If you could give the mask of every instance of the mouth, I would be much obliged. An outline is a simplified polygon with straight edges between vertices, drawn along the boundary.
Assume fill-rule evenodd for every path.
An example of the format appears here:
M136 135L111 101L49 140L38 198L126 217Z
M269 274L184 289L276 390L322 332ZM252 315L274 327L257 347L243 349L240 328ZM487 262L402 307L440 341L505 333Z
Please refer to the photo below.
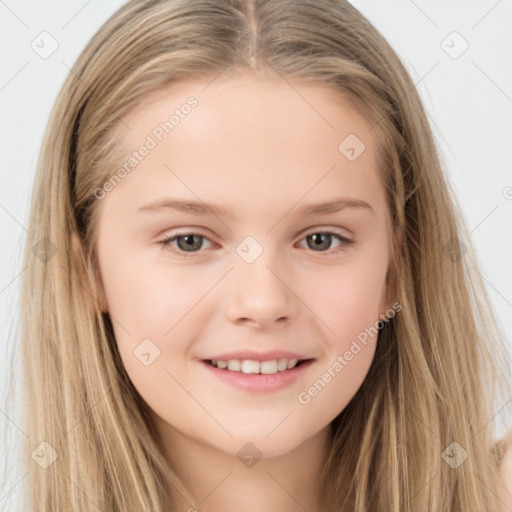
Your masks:
M213 360L211 359L203 360L203 362L215 368L229 372L248 374L271 375L292 370L301 366L314 360L315 359L291 359L282 358L264 361L260 361L247 359Z
M291 359L279 358L260 361L253 359L238 359L218 360L207 359L201 361L205 369L213 378L232 388L255 394L264 394L276 392L283 390L300 380L306 378L309 367L313 365L315 359Z

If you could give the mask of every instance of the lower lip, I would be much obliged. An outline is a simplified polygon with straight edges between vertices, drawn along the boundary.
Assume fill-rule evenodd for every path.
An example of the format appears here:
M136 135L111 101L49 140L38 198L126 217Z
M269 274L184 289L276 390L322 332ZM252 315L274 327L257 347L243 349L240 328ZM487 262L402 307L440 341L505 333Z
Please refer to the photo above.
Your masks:
M234 371L230 371L226 369L220 369L205 361L200 361L212 374L225 382L239 389L250 392L259 393L268 393L280 390L291 384L299 378L310 367L314 360L312 358L289 370L282 371L275 374L246 374L242 372Z

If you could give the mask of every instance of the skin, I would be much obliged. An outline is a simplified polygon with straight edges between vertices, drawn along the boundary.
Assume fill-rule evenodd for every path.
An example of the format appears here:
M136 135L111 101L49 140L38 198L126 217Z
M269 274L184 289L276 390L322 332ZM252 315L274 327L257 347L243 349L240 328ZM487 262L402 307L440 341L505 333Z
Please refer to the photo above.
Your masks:
M296 398L318 380L365 328L372 327L393 304L387 293L386 275L391 258L387 235L389 216L384 189L377 171L377 144L368 122L326 86L287 83L281 79L240 74L222 78L177 83L149 97L123 119L128 126L123 141L127 154L140 147L154 128L193 95L199 104L112 190L98 201L99 214L97 251L102 281L102 305L111 317L120 354L135 387L152 410L162 450L189 491L173 493L179 511L203 507L210 511L297 511L298 504L308 510L320 510L319 474L329 451L330 423L346 406L365 379L375 351L376 336L370 336L360 352L306 405ZM298 351L316 359L299 380L273 393L251 393L231 387L210 374L199 360L224 352L242 349ZM233 212L233 217L199 216L164 208L157 211L137 212L138 208L166 196L223 205ZM349 207L338 212L305 217L297 213L304 204L325 202L337 196L369 202L371 208ZM200 229L206 236L195 252L175 254L159 243L169 237ZM365 152L351 162L337 148L348 134L355 134L366 146ZM134 356L134 349L147 337L160 349L160 356L147 366ZM247 236L253 237L264 252L249 265L235 250ZM236 453L249 441L258 448L262 458L250 468L242 464ZM336 232L354 241L344 246L334 236L317 249L308 234ZM177 251L185 245L183 238L170 244Z

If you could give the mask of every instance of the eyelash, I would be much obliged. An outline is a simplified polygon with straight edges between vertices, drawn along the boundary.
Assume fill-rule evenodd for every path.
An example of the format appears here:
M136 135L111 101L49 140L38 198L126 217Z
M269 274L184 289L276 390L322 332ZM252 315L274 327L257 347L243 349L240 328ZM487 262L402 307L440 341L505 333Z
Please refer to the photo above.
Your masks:
M208 240L213 243L205 233L198 231L197 232L191 231L176 234L157 243L164 249L170 252L186 258L191 257L201 252L201 250L189 252L183 251L169 244L179 238L192 235L198 236ZM316 234L324 234L331 235L341 243L337 249L325 251L311 251L314 252L318 252L321 254L325 254L329 255L343 250L348 246L354 243L354 240L349 239L335 231L311 231L305 234L301 241L310 236Z

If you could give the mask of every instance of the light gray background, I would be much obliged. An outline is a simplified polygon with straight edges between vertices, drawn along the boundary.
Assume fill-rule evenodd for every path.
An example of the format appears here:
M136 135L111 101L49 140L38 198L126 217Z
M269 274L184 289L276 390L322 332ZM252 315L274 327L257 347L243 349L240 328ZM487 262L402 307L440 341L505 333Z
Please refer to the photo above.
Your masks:
M402 58L410 71L427 108L449 177L456 190L480 257L484 279L512 354L512 159L510 149L512 142L512 2L508 0L392 0L351 0L387 38ZM0 156L1 174L0 197L0 229L2 244L0 264L0 328L4 358L0 358L1 383L0 424L1 452L5 475L0 473L0 510L13 511L24 510L21 499L26 469L19 464L17 453L24 434L18 408L21 404L20 390L7 386L8 377L14 377L12 385L16 384L21 371L16 326L19 276L23 271L21 264L22 246L26 231L28 207L37 156L49 113L58 91L80 51L98 28L124 1L75 0L31 1L0 0ZM39 42L42 31L48 32L58 43L58 49L45 60L30 47L33 41ZM464 43L460 36L470 45L465 52L454 58Z

